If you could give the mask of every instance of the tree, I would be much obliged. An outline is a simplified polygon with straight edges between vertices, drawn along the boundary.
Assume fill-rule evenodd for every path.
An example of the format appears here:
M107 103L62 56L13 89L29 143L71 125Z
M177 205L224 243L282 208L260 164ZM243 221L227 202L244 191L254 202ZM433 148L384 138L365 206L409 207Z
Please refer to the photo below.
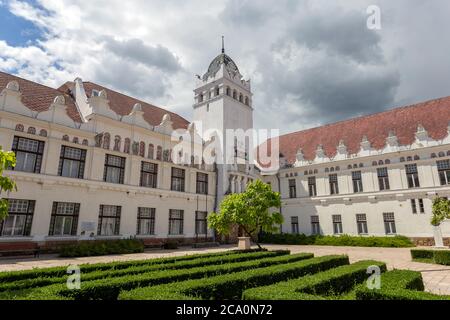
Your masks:
M450 219L450 202L449 200L445 198L438 197L433 200L433 204L432 209L433 216L431 220L431 224L434 226L438 226L446 219Z
M247 236L261 248L258 242L257 233L261 230L268 232L273 232L277 229L276 225L283 223L283 216L278 212L271 212L271 208L281 208L281 198L279 192L273 192L269 185L259 180L256 180L249 184L245 192L238 194L231 194L225 197L221 203L219 213L212 213L208 218L209 227L216 230L220 234L226 235L230 233L233 227L237 225L244 231Z
M15 166L16 162L15 154L12 152L5 151L0 148L0 196L2 192L9 192L17 190L15 182L11 178L3 176L3 172L4 170ZM0 221L5 219L8 214L8 200L1 198L0 201Z

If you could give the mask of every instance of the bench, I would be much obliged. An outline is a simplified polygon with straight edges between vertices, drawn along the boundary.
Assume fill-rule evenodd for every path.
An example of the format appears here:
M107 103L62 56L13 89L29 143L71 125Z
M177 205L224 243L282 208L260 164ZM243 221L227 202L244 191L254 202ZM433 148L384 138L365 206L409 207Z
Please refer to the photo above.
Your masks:
M5 256L13 256L28 255L32 255L36 258L40 256L41 248L37 244L33 243L13 243L15 244L0 245L0 256L4 257Z

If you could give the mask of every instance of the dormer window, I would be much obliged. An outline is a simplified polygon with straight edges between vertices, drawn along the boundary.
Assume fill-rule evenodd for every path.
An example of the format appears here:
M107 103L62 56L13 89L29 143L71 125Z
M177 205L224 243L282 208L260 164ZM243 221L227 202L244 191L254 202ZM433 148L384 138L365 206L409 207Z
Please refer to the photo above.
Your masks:
M228 86L226 89L226 95L229 96L231 95L230 89Z
M91 96L94 97L99 97L100 95L100 91L95 89L93 89L92 92Z
M215 90L215 96L219 96L220 95L220 91L219 87L216 87Z
M203 103L204 98L203 94L200 94L198 99L200 104L202 101Z
M237 99L237 92L235 89L233 92L233 99Z
M241 94L239 94L239 102L243 103L243 95Z

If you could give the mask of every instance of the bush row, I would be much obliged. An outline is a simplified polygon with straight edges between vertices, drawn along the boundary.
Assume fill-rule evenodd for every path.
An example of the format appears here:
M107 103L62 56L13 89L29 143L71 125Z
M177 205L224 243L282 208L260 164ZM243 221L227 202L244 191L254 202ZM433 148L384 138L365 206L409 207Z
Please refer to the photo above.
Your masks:
M81 273L81 281L89 281L99 279L115 277L145 273L159 270L186 269L202 266L213 265L235 262L245 261L278 256L283 255L287 255L291 252L283 250L276 251L267 251L244 253L234 252L236 253L223 256L214 256L204 258L200 257L196 259L184 261L177 261L170 263L157 264L133 266L128 268L96 271L90 272L86 274ZM60 277L40 277L32 279L27 279L3 283L0 283L0 291L24 289L43 286L58 283L65 283L69 275L65 275Z
M244 290L248 288L256 287L270 284L285 280L319 272L350 263L347 256L326 256L315 258L302 261L280 264L260 269L256 269L213 277L173 283L154 287L144 287L129 291L122 291L118 299L125 300L148 300L199 299L212 299L216 300L231 299L240 299Z
M382 272L386 272L386 266L384 262L372 261L360 261L350 265L341 266L327 271L297 279L290 280L263 287L254 288L245 291L243 295L243 299L248 300L300 300L321 299L326 298L322 296L340 295L349 291L357 284L366 280L370 276L367 272L368 267L373 266L378 266Z
M433 261L434 263L444 265L450 265L450 250L446 250L418 249L415 249L411 250L411 256L413 260L428 259Z
M130 290L137 287L148 286L192 279L196 279L247 270L292 262L311 258L313 254L303 254L285 255L241 262L199 267L181 270L165 270L142 274L95 280L82 282L81 289L77 290L70 290L65 287L57 292L58 294L80 300L102 299L107 300L115 300L121 290Z
M166 258L161 258L141 260L116 262L89 264L83 264L79 266L83 275L90 272L105 270L118 270L136 266L172 263L180 261L185 261L194 260L199 258L216 257L225 256L238 253L245 253L245 251L232 250L228 251L205 254L198 254L188 255ZM53 267L51 268L42 268L29 270L6 272L0 272L0 283L40 277L59 277L67 275L67 267ZM260 250L249 250L248 253L253 252L262 251Z
M364 286L360 286L356 289L355 296L357 300L450 300L450 296L438 295L422 291L424 290L423 280L420 272L405 270L393 270L382 275L381 280L381 288L371 290Z
M404 236L386 237L376 237L372 236L368 237L343 235L339 236L330 236L314 235L308 236L304 234L293 234L283 233L275 234L263 233L260 238L260 242L264 243L279 244L308 245L317 245L340 246L349 246L372 247L414 247L414 245L410 239Z
M60 257L74 257L97 256L113 254L119 254L140 253L144 252L144 244L141 240L135 239L119 239L121 240L93 241L83 241L77 244L64 246L59 249L59 253Z

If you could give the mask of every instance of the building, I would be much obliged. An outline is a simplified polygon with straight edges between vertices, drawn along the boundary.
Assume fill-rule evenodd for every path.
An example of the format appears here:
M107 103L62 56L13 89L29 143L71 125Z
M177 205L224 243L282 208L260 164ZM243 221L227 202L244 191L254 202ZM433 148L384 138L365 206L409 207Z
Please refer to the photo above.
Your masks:
M222 49L203 76L198 76L194 92L193 123L176 114L94 83L76 79L57 88L50 88L0 71L0 146L16 152L18 166L5 172L16 180L19 190L8 196L10 202L9 217L0 224L0 246L19 246L37 242L50 246L86 239L111 239L137 237L148 243L160 243L169 239L187 243L212 240L215 234L207 228L206 216L216 208L225 194L244 191L246 184L260 177L282 195L283 232L301 233L382 235L403 234L429 245L434 234L431 225L431 202L434 196L450 196L450 126L450 97L281 136L279 140L282 166L275 175L264 175L251 163L249 155L254 148L244 135L229 136L223 133L229 129L246 131L253 128L253 106L250 80L244 80L236 64ZM212 145L219 146L209 153L214 161L204 161L205 149ZM450 225L444 222L442 229L445 236L450 236Z

